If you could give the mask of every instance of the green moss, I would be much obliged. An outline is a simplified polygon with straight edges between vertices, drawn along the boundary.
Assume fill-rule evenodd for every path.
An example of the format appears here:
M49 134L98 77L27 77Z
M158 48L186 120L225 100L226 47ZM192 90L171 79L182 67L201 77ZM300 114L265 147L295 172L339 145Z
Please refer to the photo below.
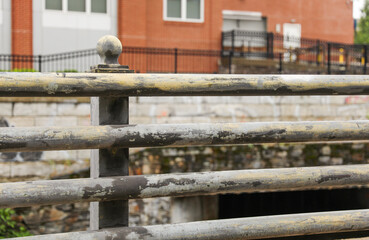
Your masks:
M75 69L66 69L62 71L55 71L59 73L64 73L62 72L66 73L70 72L71 73L76 73L79 71Z
M320 153L319 153L321 146L319 145L312 144L310 145L306 145L304 149L303 150L303 156L305 160L305 165L308 166L318 166L319 164L319 160L318 160Z
M161 169L162 173L170 173L170 163L171 159L168 157L162 157L161 160Z
M14 210L7 208L3 209L0 209L0 239L17 237L30 236L32 236L31 235L26 228L15 221L13 219L16 215Z
M0 72L39 72L35 70L36 69L28 68L23 68L19 69L15 68L11 70L0 70Z

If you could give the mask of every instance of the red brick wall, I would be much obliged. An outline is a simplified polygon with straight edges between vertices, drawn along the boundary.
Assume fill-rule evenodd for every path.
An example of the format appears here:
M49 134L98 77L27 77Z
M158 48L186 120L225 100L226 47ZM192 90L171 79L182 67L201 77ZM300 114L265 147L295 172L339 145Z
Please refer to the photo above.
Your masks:
M146 40L147 36L146 29L147 19L147 15L146 8L147 10L146 2L150 3L152 1L140 0L118 0L118 38L121 40L123 45L128 46L146 46Z
M33 46L32 39L33 41L32 24L33 24L32 17L32 0L12 0L11 4L12 14L11 21L12 35L11 44L12 54L33 55ZM13 68L32 68L32 63L13 62Z
M121 4L119 7L123 8L122 12L123 16L123 22L118 29L119 37L125 46L139 46L160 47L175 48L173 47L192 49L220 49L220 36L222 20L221 15L221 1L205 0L205 21L201 23L173 22L163 20L163 0L120 0Z
M163 20L163 0L120 0L120 13L124 15L118 18L124 22L119 24L118 34L120 38L125 46L138 46L178 48L199 49L220 49L220 45L222 24L222 10L232 10L255 11L262 12L262 15L267 18L268 31L275 32L276 24L281 24L283 34L283 23L291 23L292 18L302 25L302 37L311 38L317 38L325 40L349 43L353 42L354 30L353 32L352 2L345 0L205 0L205 18L203 23L172 22Z
M32 42L32 0L12 0L12 25L11 23L12 29L12 54L28 54L32 55L33 51Z
M275 32L276 24L281 24L281 33L283 33L283 23L291 23L292 19L301 24L302 28L302 37L326 40L331 41L349 43L353 43L354 33L352 11L353 13L353 6L352 1L346 0L223 0L223 9L232 10L255 11L262 12L263 16L267 17L267 27L269 32Z

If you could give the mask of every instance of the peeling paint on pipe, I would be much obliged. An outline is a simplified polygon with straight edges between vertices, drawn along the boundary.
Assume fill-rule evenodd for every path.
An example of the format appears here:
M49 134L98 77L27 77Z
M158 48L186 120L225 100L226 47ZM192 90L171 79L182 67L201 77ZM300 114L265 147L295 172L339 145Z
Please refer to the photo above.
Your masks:
M150 240L154 239L169 240L179 240L210 239L214 240L237 239L257 239L303 235L310 235L337 232L345 232L365 230L369 230L369 210L357 210L355 211L344 211L286 215L259 217L207 221L175 224L157 225L141 227L132 227L108 229L97 231L78 232L19 238L21 240L59 240L63 239L84 240L91 239L100 240L141 239Z
M321 188L343 188L351 186L360 186L369 185L369 164L360 165L295 168L225 171L201 173L171 174L114 177L93 179L79 179L6 183L0 184L0 208L11 207L22 207L39 205L58 204L77 202L106 201L170 196L185 196L214 194L237 193L269 191L302 190Z
M211 74L124 74L80 73L0 73L0 97L27 96L35 96L39 97L48 96L158 96L249 96L263 95L265 96L310 95L369 95L369 77L366 75L233 75Z
M211 145L261 143L296 142L346 141L359 140L369 140L369 121L333 121L331 122L278 122L244 123L194 124L152 124L113 126L89 126L67 127L33 127L11 128L0 128L0 152L55 150L89 149L123 147L129 148L138 147L169 147L199 145Z

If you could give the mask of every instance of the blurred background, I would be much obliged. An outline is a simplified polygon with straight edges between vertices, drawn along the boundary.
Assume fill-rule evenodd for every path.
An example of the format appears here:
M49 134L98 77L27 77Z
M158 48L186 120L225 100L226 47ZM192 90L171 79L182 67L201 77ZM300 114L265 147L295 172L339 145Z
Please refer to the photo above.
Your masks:
M95 50L96 41L103 35L109 34L117 36L123 43L123 53L120 59L121 65L128 65L137 72L204 73L315 73L327 74L334 73L347 74L366 73L368 33L365 27L367 6L364 0L302 0L298 1L290 0L261 1L255 0L156 0L152 1L142 0L16 0L1 0L0 9L0 70L37 71L43 72L56 71L85 71L99 62Z

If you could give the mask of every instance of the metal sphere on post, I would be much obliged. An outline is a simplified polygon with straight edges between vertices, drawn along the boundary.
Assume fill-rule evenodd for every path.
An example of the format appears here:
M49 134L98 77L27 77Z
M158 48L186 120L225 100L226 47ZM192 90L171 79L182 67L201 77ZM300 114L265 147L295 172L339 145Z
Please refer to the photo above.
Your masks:
M120 65L118 61L119 57L122 52L122 45L120 41L117 37L110 35L105 35L98 40L96 48L97 52L101 59L101 63L96 66L91 67L91 72L100 73L132 73L135 71L129 69L129 67L125 65Z
M96 48L99 55L103 64L118 64L119 66L118 59L122 51L122 45L120 41L117 37L110 35L105 35L98 40Z

